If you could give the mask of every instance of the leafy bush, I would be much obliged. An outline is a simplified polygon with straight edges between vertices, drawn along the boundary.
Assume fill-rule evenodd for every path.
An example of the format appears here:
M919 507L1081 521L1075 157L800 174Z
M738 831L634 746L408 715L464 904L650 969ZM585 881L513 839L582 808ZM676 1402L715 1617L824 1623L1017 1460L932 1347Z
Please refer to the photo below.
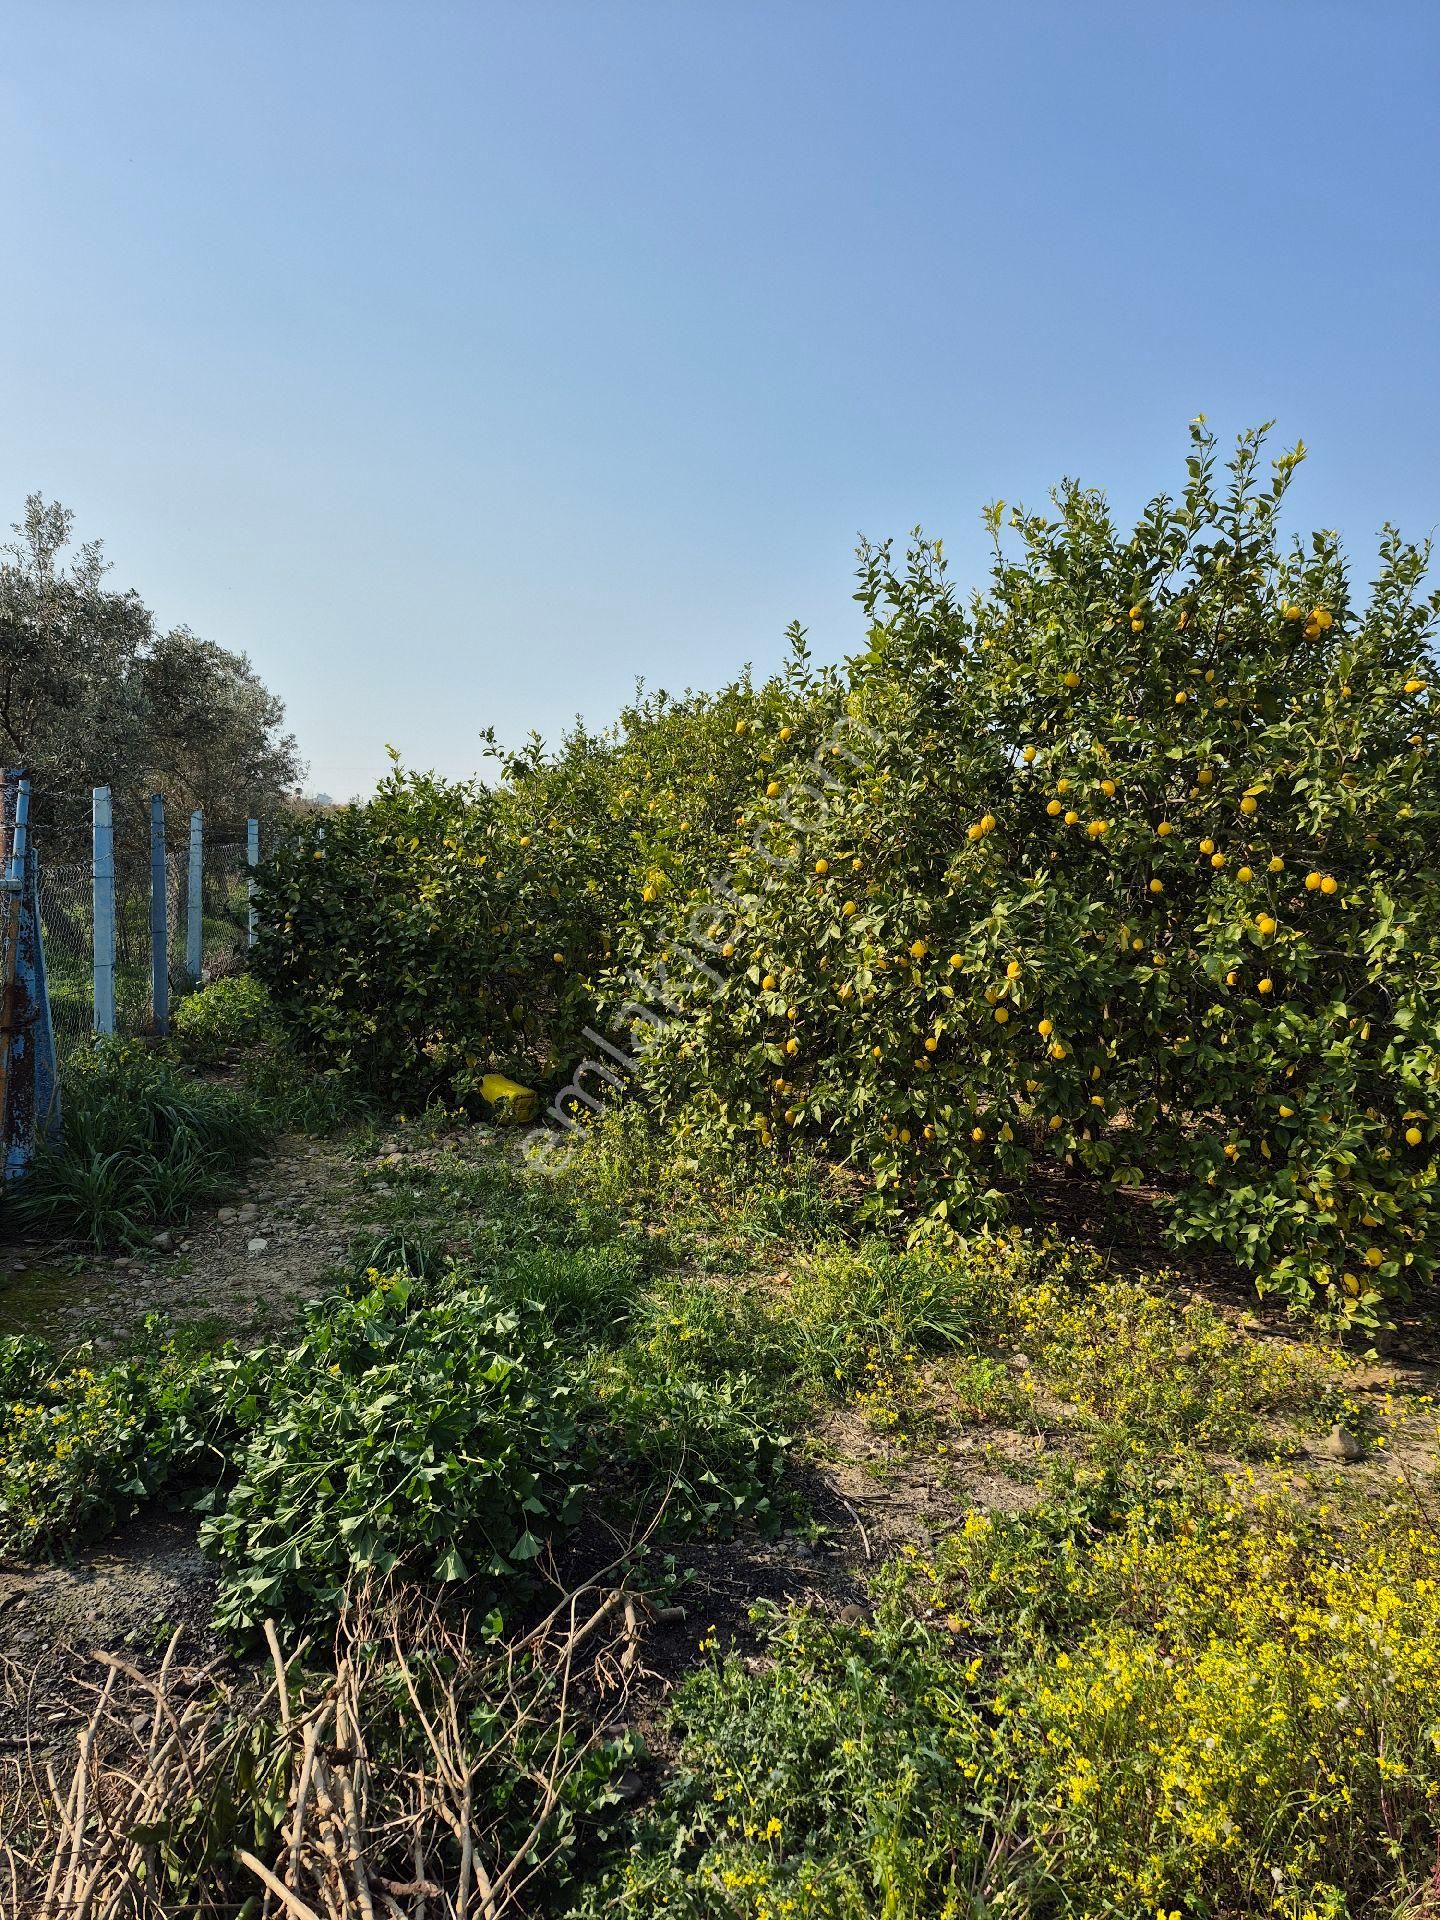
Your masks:
M230 1360L223 1406L239 1433L230 1455L237 1477L204 1525L202 1541L221 1563L218 1623L243 1631L272 1616L298 1620L335 1610L352 1575L393 1570L448 1582L476 1576L497 1592L522 1574L552 1532L571 1521L581 1489L575 1397L545 1365L551 1344L535 1316L499 1305L482 1290L457 1292L440 1304L415 1307L408 1276L378 1277L355 1299L322 1303L309 1310L299 1343L288 1350L263 1349Z
M267 1129L255 1105L242 1094L185 1076L169 1061L135 1041L105 1040L69 1059L64 1083L64 1145L38 1153L34 1171L13 1204L27 1224L84 1236L95 1246L138 1243L161 1221L185 1221L194 1206L222 1192L239 1165L262 1144Z
M64 1360L35 1337L0 1337L0 1554L41 1555L64 1549L130 1513L182 1471L200 1465L208 1453L209 1403L198 1385L202 1364L172 1339L154 1315L146 1323L146 1356L101 1363L86 1353Z
M612 736L576 735L550 758L534 747L494 790L396 776L373 803L330 822L324 845L295 841L268 869L259 968L303 1043L414 1100L499 1062L546 1074L574 1064L601 1014L685 1142L846 1164L865 1176L870 1209L973 1226L1009 1215L1036 1163L1055 1159L1116 1186L1154 1188L1176 1246L1218 1246L1290 1299L1366 1325L1435 1270L1440 1130L1440 775L1431 658L1437 601L1422 597L1428 555L1387 530L1369 601L1358 601L1334 536L1286 548L1279 513L1299 452L1260 476L1261 434L1243 436L1225 482L1199 425L1182 496L1155 500L1129 535L1117 531L1099 494L1067 483L1053 517L989 510L997 551L989 591L962 606L935 545L917 541L902 568L888 545L863 552L860 591L870 643L842 672L811 670L800 635L790 670L758 690L741 680L714 698L632 706ZM577 1109L615 1096L593 1069L557 1097Z
M773 1920L786 1913L832 1920L1006 1914L1275 1913L1296 1920L1356 1920L1418 1910L1434 1861L1440 1746L1433 1708L1440 1676L1440 1540L1406 1499L1370 1504L1348 1535L1283 1496L1160 1488L1110 1474L1021 1518L973 1517L936 1569L918 1568L944 1623L924 1626L911 1613L894 1570L883 1580L874 1623L852 1629L799 1608L770 1617L761 1658L720 1659L681 1686L671 1714L678 1763L626 1852L577 1911Z
M317 1058L354 1067L365 1085L415 1110L438 1091L469 1098L493 1064L525 1076L578 1058L582 1027L596 1017L594 986L626 899L656 898L675 887L675 875L706 867L719 853L749 772L743 719L758 703L743 679L719 695L636 699L610 735L576 729L550 758L537 741L504 761L504 784L452 783L396 770L368 803L327 814L323 839L301 826L260 871L261 934L251 960L295 1038Z
M1440 1750L1434 1707L1440 1677L1440 1539L1408 1498L1359 1503L1343 1517L1241 1484L1136 1501L1108 1530L1057 1534L1048 1515L973 1519L944 1561L940 1591L977 1623L1029 1643L1029 1660L1007 1659L991 1706L1002 1728L1001 1761L1032 1803L1037 1866L1086 1908L1342 1915L1396 1911L1434 1865Z
M670 1526L726 1532L744 1518L771 1532L780 1521L776 1503L788 1445L787 1420L796 1411L783 1390L790 1348L772 1313L752 1295L701 1282L679 1282L660 1289L640 1305L632 1338L613 1353L596 1353L588 1366L597 1419L596 1446L622 1480L624 1502L633 1511L647 1512L663 1499Z
M703 1669L680 1687L672 1713L679 1763L653 1813L643 1820L627 1858L579 1910L587 1916L730 1915L756 1920L805 1915L820 1920L905 1920L979 1912L981 1889L998 1875L976 1799L987 1784L990 1731L966 1696L966 1669L954 1660L945 1638L916 1624L893 1597L872 1629L854 1630L800 1610L755 1615L768 1623L764 1660L725 1659Z
M196 1065L216 1065L232 1052L255 1045L267 1037L273 1029L274 1018L268 995L262 984L250 974L241 974L201 987L178 1000L171 1017L171 1034L182 1056Z
M1155 501L1130 536L1117 535L1098 495L1067 485L1055 519L1013 513L1019 556L998 547L991 592L963 610L945 577L938 547L916 545L902 577L886 547L867 554L861 586L872 644L852 669L845 721L823 702L796 705L782 730L755 731L758 789L711 933L735 959L722 988L692 969L666 981L676 1018L643 1041L648 1081L705 1133L812 1144L869 1168L876 1203L963 1220L1002 1216L1036 1160L1055 1156L1123 1187L1164 1182L1168 1232L1177 1244L1215 1243L1292 1297L1359 1320L1434 1271L1440 989L1440 762L1427 664L1436 608L1418 595L1427 556L1387 533L1368 606L1356 605L1333 538L1285 552L1277 521L1294 456L1258 483L1258 436L1241 441L1228 490L1216 489L1211 441L1199 428L1183 499ZM676 917L656 910L618 943L629 966L677 937Z

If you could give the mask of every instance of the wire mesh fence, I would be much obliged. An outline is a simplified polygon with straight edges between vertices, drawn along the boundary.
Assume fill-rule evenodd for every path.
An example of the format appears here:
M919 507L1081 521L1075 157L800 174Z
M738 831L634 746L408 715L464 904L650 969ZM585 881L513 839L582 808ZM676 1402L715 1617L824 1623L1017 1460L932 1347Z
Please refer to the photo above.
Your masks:
M37 846L40 912L57 1051L63 1055L88 1042L94 1026L94 876L89 830L69 826L51 830ZM136 849L115 848L115 1031L131 1037L154 1032L150 859ZM227 839L203 845L200 980L210 980L240 970L247 943L249 873L245 840ZM171 845L164 856L168 983L176 993L191 983L187 965L188 849Z

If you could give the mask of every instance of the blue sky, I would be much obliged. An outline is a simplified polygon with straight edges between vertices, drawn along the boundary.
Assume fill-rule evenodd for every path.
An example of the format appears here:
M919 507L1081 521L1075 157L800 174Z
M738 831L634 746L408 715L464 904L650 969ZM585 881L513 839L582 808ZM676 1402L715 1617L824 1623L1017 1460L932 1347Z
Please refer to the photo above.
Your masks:
M977 509L994 495L1035 502L1067 472L1105 486L1125 511L1182 475L1186 420L1203 409L1222 433L1270 417L1313 449L1294 496L1300 520L1340 528L1361 561L1387 516L1418 536L1439 520L1440 4L1377 0L983 6L835 0L531 0L504 5L10 1L0 53L0 173L6 270L0 302L0 520L35 487L66 502L160 615L248 653L287 702L319 787L343 796L369 786L391 741L414 763L467 774L489 723L507 740L612 716L638 676L673 689L773 663L796 616L828 658L858 641L850 568L856 534L942 533L962 580L984 568Z

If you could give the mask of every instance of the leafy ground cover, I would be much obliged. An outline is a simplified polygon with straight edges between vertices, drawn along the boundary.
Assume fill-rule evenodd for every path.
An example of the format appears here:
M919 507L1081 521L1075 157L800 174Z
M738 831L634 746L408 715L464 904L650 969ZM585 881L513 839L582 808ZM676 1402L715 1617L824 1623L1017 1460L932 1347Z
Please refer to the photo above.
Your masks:
M393 1836L421 1836L430 1913L456 1911L462 1850L432 1802L411 1805L405 1783L473 1765L473 1839L490 1874L523 1846L534 1866L503 1881L499 1912L727 1915L1148 1914L1420 1915L1433 1871L1440 1804L1440 1568L1433 1375L1357 1357L1167 1272L1118 1272L1090 1247L1008 1231L901 1247L856 1219L823 1167L755 1169L676 1147L629 1112L606 1120L568 1161L528 1166L505 1140L441 1111L351 1128L345 1142L362 1225L313 1306L258 1345L152 1324L141 1353L60 1356L27 1339L5 1344L0 1499L9 1555L79 1554L133 1513L201 1505L211 1617L248 1666L269 1618L286 1646L288 1707L299 1724L353 1686L367 1758L364 1857L398 1887L417 1877ZM258 1884L236 1849L289 1872L282 1834L299 1792L295 1738L228 1684L206 1710L215 1819L187 1812L148 1869L160 1901L220 1912ZM573 1617L606 1652L581 1679L567 1634L527 1642L557 1592L576 1593ZM466 1634L464 1660L406 1667L375 1621L399 1606L414 1647ZM99 1743L129 1779L161 1779L167 1761L127 1751L129 1715ZM42 1847L46 1813L12 1785L10 1830ZM327 1855L317 1838L295 1869L318 1912ZM553 1678L577 1699L557 1735Z

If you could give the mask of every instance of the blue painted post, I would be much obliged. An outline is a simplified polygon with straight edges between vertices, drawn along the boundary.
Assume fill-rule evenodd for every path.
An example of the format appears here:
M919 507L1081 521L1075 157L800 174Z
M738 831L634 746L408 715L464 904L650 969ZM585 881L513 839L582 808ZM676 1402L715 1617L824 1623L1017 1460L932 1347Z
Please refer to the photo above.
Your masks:
M187 900L187 927L186 972L192 984L198 982L201 973L203 949L203 812L196 808L191 814Z
M155 1032L163 1037L168 1031L168 939L164 800L160 794L151 796L151 933L152 955L152 1013Z
M38 1139L58 1140L60 1127L60 1103L39 910L36 857L29 840L30 782L22 771L6 771L0 808L0 828L8 842L4 878L0 885L0 904L4 925L3 997L0 1001L0 1148L6 1182L23 1178L31 1168Z
M248 919L248 945L253 946L256 938L258 917L255 905L256 889L254 870L258 865L260 856L258 820L253 818L247 821L247 863L251 871L248 883L249 912Z
M116 1021L115 996L116 933L112 795L108 785L92 789L93 976L93 1031L97 1034L114 1034Z

